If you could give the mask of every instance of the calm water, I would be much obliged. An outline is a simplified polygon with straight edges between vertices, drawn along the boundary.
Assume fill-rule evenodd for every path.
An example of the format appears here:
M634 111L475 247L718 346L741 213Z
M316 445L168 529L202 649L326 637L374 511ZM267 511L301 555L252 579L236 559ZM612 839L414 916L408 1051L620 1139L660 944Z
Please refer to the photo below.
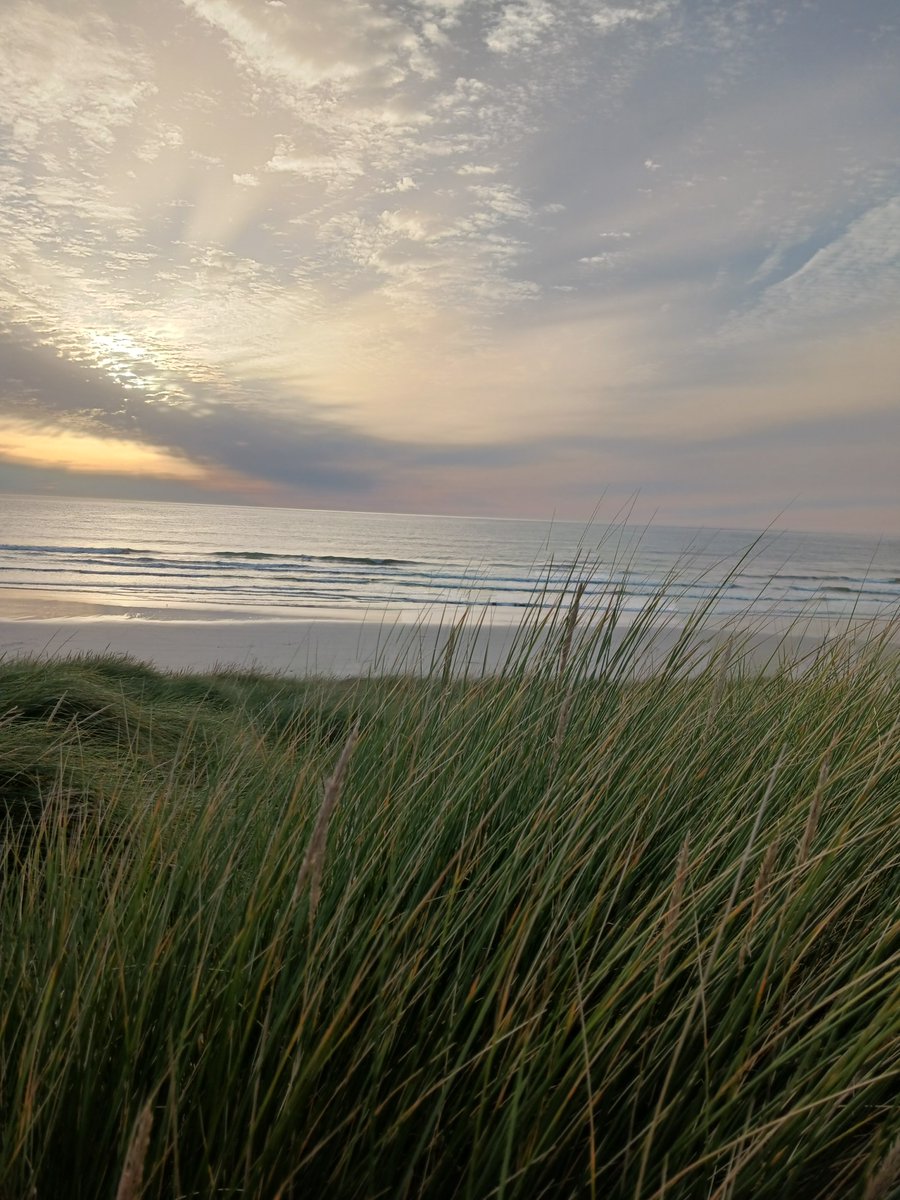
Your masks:
M471 604L491 606L492 620L518 620L528 605L552 603L574 569L587 578L589 596L621 589L628 610L637 613L663 585L669 612L684 615L720 588L715 611L722 616L750 610L788 618L803 614L830 618L887 615L900 609L900 539L879 542L861 537L774 532L759 536L747 532L699 530L659 526L643 529L582 524L226 506L76 500L0 495L0 587L114 606L125 616L272 620L385 611L414 618Z

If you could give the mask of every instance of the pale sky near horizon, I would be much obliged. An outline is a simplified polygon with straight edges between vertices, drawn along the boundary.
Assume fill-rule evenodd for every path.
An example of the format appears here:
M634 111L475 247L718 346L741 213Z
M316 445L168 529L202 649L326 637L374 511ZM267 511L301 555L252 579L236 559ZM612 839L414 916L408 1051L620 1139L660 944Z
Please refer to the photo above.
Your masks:
M792 527L900 535L900 7L895 0L162 0L6 0L0 9L0 490L264 503L372 510L586 517L604 496L604 513L638 492L638 512L671 522L760 527L779 515Z

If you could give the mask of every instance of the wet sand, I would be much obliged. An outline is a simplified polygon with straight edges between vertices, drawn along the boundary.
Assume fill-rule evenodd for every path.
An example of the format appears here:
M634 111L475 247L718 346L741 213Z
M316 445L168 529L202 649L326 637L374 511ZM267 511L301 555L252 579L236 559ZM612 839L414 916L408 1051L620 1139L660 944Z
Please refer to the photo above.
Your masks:
M365 675L371 672L426 672L443 649L451 630L448 624L403 622L388 613L370 613L366 620L334 614L300 620L241 620L216 612L126 609L35 591L0 589L0 661L28 657L56 659L86 654L126 655L168 670L203 671L232 667L298 676L324 675L342 677ZM483 633L475 648L487 654L486 668L495 669L513 638L512 626Z
M136 609L44 591L0 588L0 662L25 657L56 659L87 654L125 655L163 669L197 672L236 667L292 676L356 677L374 673L426 673L442 655L452 631L449 618L414 621L390 612L368 612L363 619L344 610L318 611L303 619L234 619L232 614L211 610ZM698 664L725 641L744 636L742 659L752 670L770 670L784 660L808 664L828 640L847 631L812 620L781 624L757 622L750 633L736 624L706 627L699 637ZM470 616L455 644L456 670L465 664L468 675L495 672L506 661L517 630L509 624L484 625L474 632ZM681 632L678 625L661 628L641 660L641 674L650 674L665 658ZM886 628L884 622L859 622L853 633L858 647ZM900 628L892 627L890 645L900 654ZM613 645L618 645L629 630L625 623L614 632Z

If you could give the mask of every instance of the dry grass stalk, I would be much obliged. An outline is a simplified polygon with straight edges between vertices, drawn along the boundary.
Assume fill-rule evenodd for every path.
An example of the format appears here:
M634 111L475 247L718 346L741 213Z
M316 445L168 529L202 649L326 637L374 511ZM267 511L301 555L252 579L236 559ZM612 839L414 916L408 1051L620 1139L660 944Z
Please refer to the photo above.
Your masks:
M811 846L817 831L821 808L823 793L828 780L832 750L830 746L821 763L817 784L811 800L806 826L797 852L797 866L802 866L808 859Z
M451 627L443 652L443 665L441 677L441 683L442 689L446 689L452 680L453 672L453 665L456 653L457 644L466 618L465 613L460 621Z
M680 914L688 866L689 846L689 833L685 837L679 852L676 867L676 872L669 903L665 917L660 955L654 982L654 990L661 984L671 951L672 939Z
M135 1121L116 1195L116 1200L138 1200L142 1192L143 1174L153 1120L152 1106L148 1100Z
M551 749L550 776L555 775L556 769L563 743L574 696L573 688L569 687L560 705L557 723Z
M875 1173L870 1175L867 1181L862 1200L887 1200L895 1185L900 1179L900 1137L898 1137L891 1146Z
M728 680L728 674L733 652L733 639L729 638L721 653L721 659L701 739L702 746L705 746L709 738L714 720L722 702Z
M566 616L560 651L558 667L558 677L563 677L570 657L581 600L586 588L586 581L582 580L576 586L572 603Z
M763 858L761 866L754 885L751 912L744 940L739 955L739 967L742 968L748 955L753 932L760 913L767 899L775 863L779 848L779 843L774 839L769 845Z
M757 878L754 885L753 901L751 913L751 924L755 923L767 898L778 850L778 841L773 841L769 845L764 856Z
M326 784L323 799L307 849L297 877L292 902L296 904L307 878L310 885L310 920L314 917L320 897L323 865L331 816L338 801L349 761L359 737L359 726L355 725L351 731L343 747L333 774Z

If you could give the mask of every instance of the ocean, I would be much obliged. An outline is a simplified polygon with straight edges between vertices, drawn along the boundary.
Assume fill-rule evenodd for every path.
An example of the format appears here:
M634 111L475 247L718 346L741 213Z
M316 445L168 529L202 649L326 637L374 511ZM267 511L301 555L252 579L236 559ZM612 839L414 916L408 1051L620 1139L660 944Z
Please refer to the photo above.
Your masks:
M189 620L272 621L388 614L400 620L447 619L465 607L489 608L492 623L517 622L528 607L554 605L576 577L585 581L586 604L619 593L626 621L663 589L665 611L676 620L712 601L711 616L817 617L831 621L892 615L900 611L900 540L770 530L764 533L675 527L371 513L194 504L129 502L0 495L0 586L13 595L81 601L125 618Z

